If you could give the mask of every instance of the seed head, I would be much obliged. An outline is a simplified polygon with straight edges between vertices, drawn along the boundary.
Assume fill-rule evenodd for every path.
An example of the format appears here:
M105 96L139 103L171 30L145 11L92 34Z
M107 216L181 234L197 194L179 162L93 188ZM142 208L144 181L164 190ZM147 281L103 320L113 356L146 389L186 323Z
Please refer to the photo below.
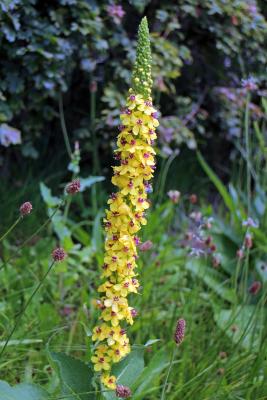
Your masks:
M185 335L185 333L186 321L183 319L179 319L177 322L176 328L174 336L174 339L177 345L180 345L184 339Z
M23 203L20 207L20 212L21 216L23 216L27 215L31 213L32 209L33 208L31 203L30 202L27 202Z
M198 200L198 198L196 194L191 194L189 198L191 204L196 204Z
M255 295L260 291L261 287L262 286L260 281L254 281L249 288L249 293L253 295Z
M66 186L66 191L67 193L72 195L77 193L80 192L81 187L80 182L80 180L78 179L76 179L74 180Z
M55 262L59 262L63 261L66 257L67 255L63 248L58 248L54 249L52 253L52 257Z
M116 396L122 398L129 398L131 395L131 391L129 387L121 385L117 385L116 390Z

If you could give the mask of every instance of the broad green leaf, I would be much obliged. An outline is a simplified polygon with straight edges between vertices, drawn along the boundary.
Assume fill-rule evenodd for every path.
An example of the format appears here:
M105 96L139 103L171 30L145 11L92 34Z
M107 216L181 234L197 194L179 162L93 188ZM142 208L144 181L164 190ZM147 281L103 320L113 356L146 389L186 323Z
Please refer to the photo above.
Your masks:
M49 351L49 356L57 372L60 379L61 385L62 394L67 396L68 400L90 400L95 399L95 390L92 384L93 372L91 368L87 365L81 361L65 354L64 353L52 352Z
M141 375L135 383L133 388L134 392L133 400L143 400L146 390L150 389L153 384L153 381L160 378L160 374L168 365L169 358L169 354L166 347L162 347L159 351L157 351L143 371Z
M188 270L195 275L201 279L202 279L205 284L222 298L230 302L234 302L234 298L235 298L233 290L226 287L224 283L225 279L224 276L217 271L208 267L204 259L198 258L192 258L187 261L185 265L187 270Z
M130 354L126 357L119 363L114 365L112 371L112 375L115 375L117 378L117 383L132 388L144 369L144 346L133 347L133 348ZM103 391L103 395L105 399L109 400L113 400L118 399L113 391Z
M55 207L60 204L61 199L55 196L52 196L51 191L51 189L46 186L42 181L40 184L40 189L42 197L44 201L48 207Z
M81 192L88 188L89 188L94 184L98 182L105 180L105 177L101 176L91 176L87 178L80 178L81 189L80 190Z
M38 386L32 384L24 383L11 387L8 383L4 381L0 381L0 399L3 400L49 400L50 398L49 394L44 390Z
M259 313L256 312L256 307L252 305L245 306L240 306L235 310L219 309L215 309L215 315L214 313L215 320L218 325L235 344L239 344L246 349L257 350L259 344L261 332L263 328L263 324L261 319ZM236 330L231 329L234 325Z

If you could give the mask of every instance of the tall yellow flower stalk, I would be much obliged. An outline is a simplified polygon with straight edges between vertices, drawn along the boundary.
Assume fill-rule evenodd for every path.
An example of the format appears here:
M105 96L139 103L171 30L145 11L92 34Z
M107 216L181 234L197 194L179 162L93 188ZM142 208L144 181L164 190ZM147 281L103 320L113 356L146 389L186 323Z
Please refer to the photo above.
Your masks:
M137 248L139 241L137 233L146 222L145 212L149 207L148 193L152 190L149 181L153 176L155 166L153 142L156 138L155 130L159 123L156 117L156 110L152 107L151 88L152 84L151 73L151 55L149 33L147 19L143 18L139 26L138 35L137 55L133 73L132 83L126 105L120 116L122 125L121 125L114 157L119 161L119 166L113 167L114 172L112 183L118 188L117 192L112 194L108 202L109 206L104 221L106 234L104 264L102 273L103 283L98 289L102 297L96 302L101 310L100 321L93 331L92 341L98 341L92 359L95 371L100 371L102 384L111 389L116 389L116 377L111 375L112 364L118 362L130 352L129 340L126 334L126 324L133 324L133 319L137 314L136 310L129 306L127 297L131 293L137 293L139 285L136 272Z

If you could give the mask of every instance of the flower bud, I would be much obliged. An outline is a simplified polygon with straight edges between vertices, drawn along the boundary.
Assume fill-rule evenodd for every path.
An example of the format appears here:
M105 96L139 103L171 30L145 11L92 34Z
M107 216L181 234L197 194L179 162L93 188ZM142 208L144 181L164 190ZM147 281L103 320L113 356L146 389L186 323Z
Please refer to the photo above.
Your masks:
M249 288L249 293L253 295L257 295L257 294L260 290L262 285L260 281L254 281Z
M198 200L198 198L196 194L191 194L189 198L190 203L192 204L196 204Z

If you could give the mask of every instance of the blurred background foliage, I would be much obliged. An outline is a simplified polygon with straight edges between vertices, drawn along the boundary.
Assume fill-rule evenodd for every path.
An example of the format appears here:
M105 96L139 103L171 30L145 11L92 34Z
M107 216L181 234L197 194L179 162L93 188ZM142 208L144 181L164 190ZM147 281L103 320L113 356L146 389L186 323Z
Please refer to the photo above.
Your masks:
M1 175L10 181L15 171L32 168L48 175L57 169L63 173L61 166L68 153L63 146L62 127L66 126L72 150L75 141L79 141L85 168L101 175L107 172L111 162L111 146L115 145L120 108L124 104L126 92L130 84L130 73L135 54L136 27L142 16L147 14L151 32L153 52L154 94L155 102L161 113L161 124L158 143L160 155L165 158L178 153L182 147L195 149L198 143L210 163L222 176L229 175L229 154L236 155L232 141L240 135L240 116L244 107L245 95L241 85L241 79L252 75L257 78L259 90L253 96L251 107L254 119L261 119L262 115L258 106L259 98L266 95L263 89L266 82L266 17L267 9L265 1L243 0L150 0L125 1L120 3L91 0L56 0L43 2L36 0L2 0L0 6L0 19L2 28L0 34L1 53L0 80L0 150ZM37 166L44 165L45 159L47 171ZM188 160L187 149L184 158Z

